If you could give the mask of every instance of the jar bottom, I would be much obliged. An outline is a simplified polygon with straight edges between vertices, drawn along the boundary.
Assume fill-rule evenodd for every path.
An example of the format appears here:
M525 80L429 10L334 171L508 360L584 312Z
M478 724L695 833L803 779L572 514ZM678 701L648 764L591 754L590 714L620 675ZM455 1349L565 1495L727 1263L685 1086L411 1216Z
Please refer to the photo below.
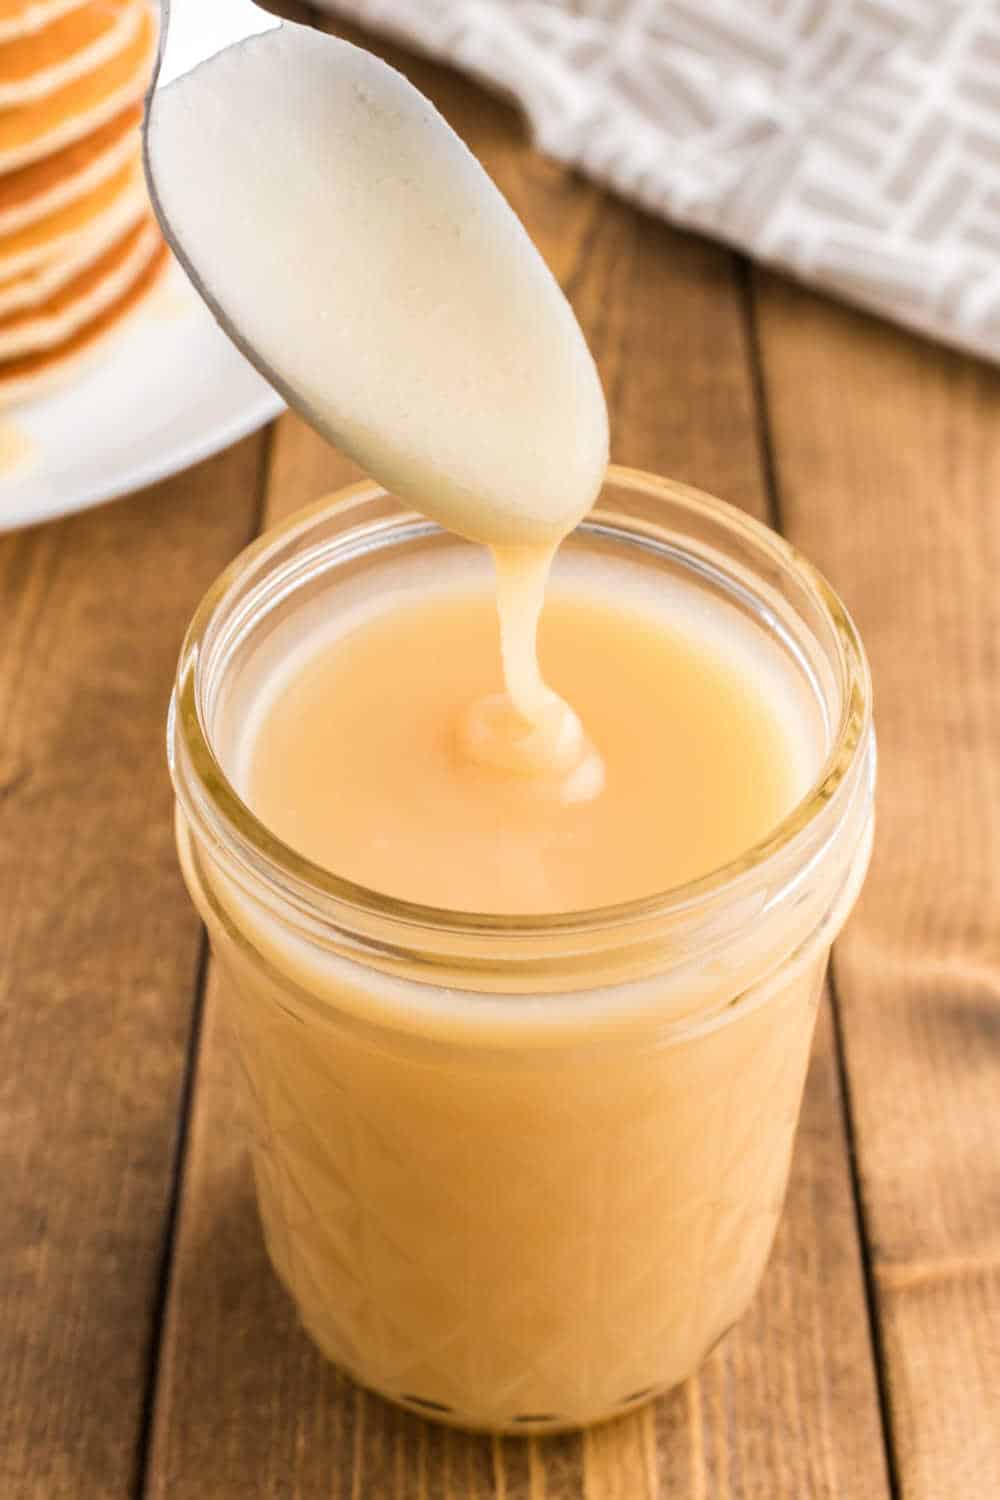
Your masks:
M675 1378L655 1382L584 1412L511 1411L509 1416L479 1415L422 1395L417 1390L395 1389L366 1377L345 1355L344 1347L331 1344L321 1319L310 1317L297 1292L285 1234L267 1208L267 1197L261 1197L258 1177L258 1200L261 1226L271 1268L296 1309L301 1327L320 1353L359 1388L404 1411L443 1426L471 1433L524 1437L558 1435L605 1424L632 1413L685 1384L698 1371L735 1328L758 1290L759 1280L751 1290L744 1305L721 1331L709 1338L702 1352Z
M638 1047L618 1059L622 1080L588 1054L559 1066L560 1089L551 1088L552 1070L520 1057L461 1060L396 1055L338 1030L322 1033L279 1004L215 933L215 947L235 983L227 990L247 1091L258 1204L269 1256L316 1345L362 1386L428 1419L472 1430L523 1434L569 1430L622 1415L689 1378L746 1308L760 1283L778 1225L826 955L823 935L782 978L768 1000L681 1048ZM550 1143L543 1172L537 1168L537 1140Z
M261 1153L258 1142L253 1152L261 1224L271 1265L296 1307L303 1328L321 1353L359 1386L423 1418L463 1430L525 1436L577 1430L625 1415L689 1380L738 1321L757 1292L777 1228L787 1163L781 1163L778 1195L765 1214L754 1215L755 1225L740 1235L744 1272L713 1311L702 1318L701 1338L682 1322L675 1340L665 1331L662 1343L631 1359L633 1383L617 1391L609 1380L581 1381L581 1370L570 1353L560 1368L553 1349L541 1346L525 1354L520 1379L508 1368L501 1386L496 1385L496 1358L508 1341L471 1357L485 1368L480 1376L459 1373L469 1357L468 1326L439 1324L436 1338L425 1334L423 1351L401 1305L373 1314L368 1291L362 1291L347 1269L356 1263L357 1247L344 1242L336 1252L327 1236L289 1222L289 1199L294 1186L275 1172L268 1152ZM387 1327L396 1333L398 1381L388 1371L382 1337ZM596 1386L587 1400L586 1384ZM421 1366L427 1375L427 1386L421 1381ZM663 1266L673 1263L667 1250ZM543 1379L532 1377L544 1367ZM535 1386L535 1401L527 1388Z
M630 1394L593 1414L581 1416L540 1413L514 1413L507 1419L492 1420L480 1419L414 1393L400 1393L368 1383L325 1346L322 1337L300 1313L300 1322L305 1332L322 1355L359 1388L408 1413L441 1426L470 1433L510 1437L556 1436L600 1426L632 1414L680 1387L692 1378L735 1328L739 1319L731 1324L711 1342L687 1374L675 1381L656 1385Z

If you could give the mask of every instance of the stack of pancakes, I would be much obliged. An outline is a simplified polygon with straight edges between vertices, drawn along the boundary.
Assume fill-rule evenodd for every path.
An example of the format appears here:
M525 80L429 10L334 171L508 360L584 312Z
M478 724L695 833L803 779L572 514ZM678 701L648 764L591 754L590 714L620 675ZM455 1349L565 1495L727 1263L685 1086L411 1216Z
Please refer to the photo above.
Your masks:
M0 406L42 393L85 363L145 300L162 277L168 257L149 207L142 174L139 127L156 48L156 18L148 0L0 0Z

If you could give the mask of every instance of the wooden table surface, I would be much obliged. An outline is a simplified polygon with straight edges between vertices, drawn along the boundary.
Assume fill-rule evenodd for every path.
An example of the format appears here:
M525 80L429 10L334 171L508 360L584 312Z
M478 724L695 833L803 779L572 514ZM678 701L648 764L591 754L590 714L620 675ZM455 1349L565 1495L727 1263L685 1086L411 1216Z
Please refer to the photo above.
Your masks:
M437 1430L354 1388L313 1351L264 1258L245 1151L234 1128L233 1075L218 1016L217 980L175 862L162 728L184 624L213 575L265 524L356 475L293 416L196 469L119 504L0 540L0 1493L4 1500L200 1500L295 1497L305 1500L805 1500L998 1500L1000 1477L1000 374L754 269L723 248L672 231L537 155L513 111L446 70L388 52L451 118L510 198L571 298L603 373L617 461L665 472L716 492L771 521L828 573L856 615L873 660L881 754L878 845L866 892L835 953L830 1003L822 1011L785 1216L764 1286L746 1317L693 1381L654 1405L600 1430L551 1440L494 1440Z

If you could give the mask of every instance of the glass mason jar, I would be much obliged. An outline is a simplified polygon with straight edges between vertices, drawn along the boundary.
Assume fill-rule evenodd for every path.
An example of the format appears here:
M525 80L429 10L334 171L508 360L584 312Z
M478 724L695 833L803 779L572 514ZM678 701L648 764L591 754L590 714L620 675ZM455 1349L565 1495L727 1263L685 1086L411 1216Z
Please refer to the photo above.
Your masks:
M392 899L317 867L285 846L257 820L233 787L233 750L265 665L285 650L289 632L370 592L386 559L422 563L469 546L365 483L301 512L248 548L208 591L183 646L168 728L180 857L186 881L230 982L227 995L249 1090L253 1164L268 1252L318 1346L361 1383L414 1410L458 1425L515 1433L583 1425L625 1411L688 1377L745 1309L759 1282L778 1222L828 949L855 901L870 856L875 757L869 672L849 615L823 579L776 534L723 503L663 479L612 468L597 508L565 544L676 575L740 612L773 639L819 706L827 752L810 792L765 842L710 876L643 901L547 918L449 912Z

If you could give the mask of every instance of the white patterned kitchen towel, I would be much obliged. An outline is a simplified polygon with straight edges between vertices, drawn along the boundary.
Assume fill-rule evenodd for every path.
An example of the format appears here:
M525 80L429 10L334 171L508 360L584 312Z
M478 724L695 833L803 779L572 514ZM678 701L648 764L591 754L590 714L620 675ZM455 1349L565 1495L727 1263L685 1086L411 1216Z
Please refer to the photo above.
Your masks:
M322 0L326 8L448 60L521 100L539 147L667 218L735 245L761 260L931 335L995 359L1000 358L1000 0Z

